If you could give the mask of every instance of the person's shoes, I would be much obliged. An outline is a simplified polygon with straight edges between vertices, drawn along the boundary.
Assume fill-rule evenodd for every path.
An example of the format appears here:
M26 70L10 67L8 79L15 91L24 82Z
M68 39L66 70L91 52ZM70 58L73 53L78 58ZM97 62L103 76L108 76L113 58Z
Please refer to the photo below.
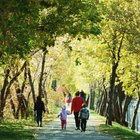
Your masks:
M66 130L66 126L64 126L64 130Z
M40 124L40 127L42 127L42 124Z
M75 130L80 130L80 128L76 128Z
M87 129L83 129L84 133L86 130Z

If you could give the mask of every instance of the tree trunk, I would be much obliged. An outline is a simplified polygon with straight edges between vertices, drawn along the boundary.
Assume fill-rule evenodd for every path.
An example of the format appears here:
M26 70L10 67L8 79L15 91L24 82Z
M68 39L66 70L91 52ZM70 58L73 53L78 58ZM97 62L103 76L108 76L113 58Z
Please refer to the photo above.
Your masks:
M27 118L29 117L28 106L29 102L25 97L23 94L22 98L24 106L23 110L24 108L23 113L24 111L24 118L28 119Z
M28 67L28 75L31 88L33 100L34 105L35 103L35 96L34 83L33 83L31 74L30 67Z
M10 93L10 89L12 84L16 81L18 76L21 74L24 69L26 65L26 60L21 68L14 76L7 85L7 87L3 90L2 88L2 90L4 94L2 95L4 95L3 100L3 105L2 112L3 112L6 102L6 100L8 96Z
M139 86L137 86L138 88L138 95L139 99L136 105L136 107L134 111L134 115L133 116L131 129L134 130L135 130L135 126L136 116L139 108L140 100L140 95ZM138 78L137 76L137 80L138 82Z
M95 110L98 114L99 112L99 108L102 98L103 94L102 96L100 89L98 92L98 98L96 104L96 110ZM87 101L88 103L88 100Z
M109 99L107 113L108 114L106 118L106 123L110 125L112 125L112 121L113 117L112 115L113 111L113 97L115 85L116 73L117 68L121 57L120 55L121 49L123 45L123 42L125 33L123 33L120 39L120 40L119 44L116 40L117 40L117 35L115 30L114 33L112 37L113 37L112 40L112 47L111 45L112 49L111 51L112 55L112 67L110 81L110 86L109 95ZM110 48L110 45L109 46Z
M133 116L131 129L134 130L135 130L135 124L137 112L139 107L140 101L140 99L139 99L136 105L136 107L134 111L134 115Z
M103 94L105 93L101 92L103 93L99 96L96 107L96 112L100 113L98 112L100 112L101 102L102 104Z
M93 88L93 85L91 83L89 86L90 90L89 101L88 105L89 103L88 107L89 106L90 109L94 109L95 99L95 90L94 92L95 86Z
M19 87L16 91L17 92L17 98L18 98L18 107L16 112L16 118L19 119L19 114L21 116L21 119L25 118L27 113L27 107L29 107L27 106L27 102L21 90L20 89ZM20 114L21 114L21 115Z
M129 126L128 125L125 121L126 114L130 101L131 103L132 96L128 96L128 94L125 98L125 101L124 106L122 112L122 123L121 124L125 126Z
M25 117L27 113L27 109L28 111L27 107L28 109L27 102L27 101L23 94L24 92L25 87L27 79L27 64L24 70L24 80L21 87L21 104L20 102L21 106L21 117L22 119L25 118Z
M42 90L43 86L42 88L43 84L42 85L43 80L43 77L45 65L45 62L47 51L46 49L43 53L42 64L40 76L39 81L39 92L38 90L39 94L37 95L41 96L43 92L43 88Z
M135 126L136 116L139 108L140 100L140 89L139 91L140 88L138 83L137 87L138 93L138 98L139 96L138 101L135 108L133 117L132 122L132 124L131 129L134 130L135 130ZM136 72L136 82L140 81L139 80L139 76L137 75L140 73ZM136 67L139 69L138 60L137 63Z
M18 107L16 111L16 115L15 118L18 119L19 119L19 115L20 107L18 104Z
M117 94L116 97L114 100L114 106L113 115L114 121L118 122L116 123L121 123L122 117L121 118L122 114L122 108L120 106L120 102L119 97Z
M112 72L110 82L109 96L109 100L108 105L107 114L106 123L110 125L112 125L113 116L112 112L113 114L113 97L115 85L116 72L118 64L119 63L115 64L112 66Z
M21 90L19 89L17 89L17 94L18 102L18 106L16 114L16 118L18 119L19 117L19 113L21 113L21 119L27 118L26 114L28 114L27 109L28 111L28 103Z
M49 115L48 103L48 99L46 90L45 89L44 94L46 106L46 110Z
M118 112L118 106L117 99L118 97L116 91L116 86L114 84L114 91L112 95L112 121L116 121L116 116L119 115ZM115 113L116 113L116 114L115 115Z
M103 116L106 116L106 111L107 101L107 97L106 92L103 92L101 101L99 109L99 114Z
M16 110L15 105L12 99L12 96L10 94L10 103L13 115L16 120Z
M122 120L122 102L124 101L125 97L124 91L122 91L122 83L118 84L117 86L115 86L114 101L114 107L115 105L113 115L114 121L115 121L121 124Z
M0 122L3 118L3 114L4 116L3 112L6 100L5 102L5 100L4 95L5 97L5 92L8 85L8 79L10 71L8 68L5 72L6 72L5 75L5 77L3 85L0 96Z

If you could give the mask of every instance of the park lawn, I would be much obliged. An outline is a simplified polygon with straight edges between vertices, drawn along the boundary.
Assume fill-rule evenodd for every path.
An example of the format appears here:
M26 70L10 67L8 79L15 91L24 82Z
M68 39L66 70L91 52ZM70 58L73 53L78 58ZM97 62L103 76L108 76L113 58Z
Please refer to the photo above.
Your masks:
M125 127L113 122L113 126L105 125L106 124L101 124L98 129L102 132L108 134L112 135L113 136L122 140L140 140L140 134L139 134L132 130L126 127Z
M136 131L131 130L131 129L121 125L115 122L114 121L112 126L110 126L105 124L105 118L96 114L98 118L100 121L99 127L98 125L96 128L96 130L98 130L102 132L103 133L111 135L114 137L118 138L122 140L140 140L140 134L135 132Z
M27 120L16 121L14 119L12 123L12 119L11 121L7 121L2 123L0 123L0 140L34 140L36 135L38 131L36 126L36 122L34 120L29 119ZM43 119L43 125L44 125L49 122L53 120L54 119L56 115L52 114L48 115L45 115Z
M4 123L0 123L0 140L32 140L34 137L34 129L27 129L27 128L25 129L23 125L24 124L18 123L6 122Z

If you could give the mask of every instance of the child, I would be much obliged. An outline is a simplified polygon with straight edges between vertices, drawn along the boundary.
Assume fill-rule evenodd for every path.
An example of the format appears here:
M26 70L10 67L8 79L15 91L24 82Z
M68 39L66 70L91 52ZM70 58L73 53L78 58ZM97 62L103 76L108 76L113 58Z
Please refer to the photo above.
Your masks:
M66 106L65 104L62 108L61 112L58 114L58 118L59 116L61 121L61 126L62 130L65 129L66 131L67 119L67 115L69 115L69 112L66 111Z
M80 110L79 117L81 121L81 132L84 131L85 132L86 131L86 127L87 121L89 118L89 111L86 107L86 105L84 102L82 105L82 109Z

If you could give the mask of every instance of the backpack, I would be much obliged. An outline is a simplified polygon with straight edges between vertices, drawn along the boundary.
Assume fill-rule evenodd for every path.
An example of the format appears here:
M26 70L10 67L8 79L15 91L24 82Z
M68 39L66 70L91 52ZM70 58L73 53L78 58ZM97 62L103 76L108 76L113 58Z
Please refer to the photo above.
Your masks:
M80 118L83 119L88 119L89 117L89 113L88 109L84 108L80 110Z

